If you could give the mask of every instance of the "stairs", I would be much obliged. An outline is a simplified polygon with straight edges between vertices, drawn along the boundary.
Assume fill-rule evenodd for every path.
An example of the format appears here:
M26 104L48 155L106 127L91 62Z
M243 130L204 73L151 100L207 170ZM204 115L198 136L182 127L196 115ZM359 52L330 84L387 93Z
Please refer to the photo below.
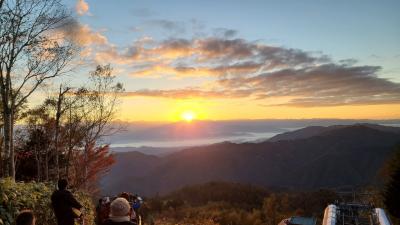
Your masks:
M373 211L373 207L370 205L361 204L357 203L340 203L338 204L337 205L338 209L337 216L337 221L336 225L378 225L378 224L374 222L372 215Z

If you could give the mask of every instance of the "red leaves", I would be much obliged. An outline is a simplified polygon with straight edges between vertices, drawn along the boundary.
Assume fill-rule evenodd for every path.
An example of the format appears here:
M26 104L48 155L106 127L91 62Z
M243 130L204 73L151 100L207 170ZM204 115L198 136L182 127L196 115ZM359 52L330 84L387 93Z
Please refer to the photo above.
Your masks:
M96 185L99 177L103 174L107 172L111 166L115 161L113 156L110 152L109 145L99 146L94 146L94 144L91 144L86 147L84 151L76 152L74 159L75 160L74 167L75 172L74 177L75 183L77 187L82 187L86 189L91 192L97 192Z

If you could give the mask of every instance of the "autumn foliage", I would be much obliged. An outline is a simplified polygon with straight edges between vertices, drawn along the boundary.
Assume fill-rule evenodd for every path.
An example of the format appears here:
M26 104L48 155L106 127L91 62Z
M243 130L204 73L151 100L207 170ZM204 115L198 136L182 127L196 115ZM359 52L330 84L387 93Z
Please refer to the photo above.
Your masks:
M111 66L99 66L90 74L91 82L82 87L74 89L61 85L57 94L49 97L40 105L20 113L20 119L23 123L16 132L16 138L14 143L16 152L16 179L20 181L32 181L41 182L56 181L61 177L67 177L72 187L92 193L97 192L97 183L100 176L106 172L115 161L110 151L109 145L104 142L104 137L119 131L118 127L112 123L116 109L118 93L122 91L121 84L115 83Z
M77 188L84 188L87 190L91 190L92 193L97 191L97 183L98 179L103 173L107 172L110 167L114 162L114 157L110 152L109 145L100 146L96 146L92 144L88 147L86 155L81 152L76 152L74 157L73 168L73 172L70 176L71 183ZM86 175L81 166L81 165L88 165Z

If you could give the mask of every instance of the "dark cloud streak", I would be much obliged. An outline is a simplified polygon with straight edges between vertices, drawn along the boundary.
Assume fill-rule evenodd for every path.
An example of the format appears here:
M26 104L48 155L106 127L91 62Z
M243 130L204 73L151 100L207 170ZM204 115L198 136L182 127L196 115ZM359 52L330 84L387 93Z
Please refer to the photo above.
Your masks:
M154 26L154 27L163 29L163 30L174 33L179 34L185 33L186 31L186 24L183 22L175 21L160 19L156 19L154 20L150 20L146 22L146 25Z

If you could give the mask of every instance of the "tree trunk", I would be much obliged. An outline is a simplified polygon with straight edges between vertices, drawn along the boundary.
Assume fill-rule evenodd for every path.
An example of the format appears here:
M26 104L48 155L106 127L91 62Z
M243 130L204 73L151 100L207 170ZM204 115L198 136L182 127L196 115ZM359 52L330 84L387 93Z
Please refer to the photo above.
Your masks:
M48 161L49 161L48 157L49 153L47 149L46 151L45 156L45 163L44 167L45 165L44 171L45 175L44 173L45 177L45 181L48 181L49 179L49 168Z
M56 176L57 181L60 177L59 164L59 151L58 147L59 143L58 139L59 133L59 119L57 120L56 118L55 138L55 144L54 142L55 148L54 147L55 155L55 162Z
M41 162L40 157L39 153L40 154L37 149L37 147L35 147L35 158L36 162L37 178L37 182L40 182L41 180Z
M10 137L9 141L10 141L9 147L10 145L10 176L11 176L14 181L16 177L15 160L15 155L13 137L14 137L13 133L14 134L13 130L14 128L14 117L13 108L11 108L10 119L10 131L9 133ZM14 107L13 105L12 107Z
M83 185L85 190L89 189L88 188L87 184L88 168L88 151L89 147L88 143L86 143L84 149L84 171L83 180L84 184Z
M69 177L70 163L72 152L72 147L73 146L69 145L67 156L66 165L66 171L65 171L67 179Z
M11 129L10 131L11 124L11 120L9 110L9 108L3 106L3 110L4 130L4 151L5 155L4 156L5 160L4 167L4 175L7 176L12 176L11 173L11 165L13 160L11 160L10 144L11 140L10 135Z
M60 175L59 156L59 144L60 126L60 122L62 114L63 114L62 105L63 100L64 96L70 89L71 88L67 87L63 90L62 89L62 85L60 85L58 98L57 101L56 117L55 132L55 150L56 154L55 157L56 175L58 180Z
M3 111L4 131L4 144L5 158L7 162L5 164L5 176L8 176L15 180L15 161L13 141L13 125L14 121L13 108L14 104L9 105L10 100L8 96L9 90L3 86L2 86L1 90L2 100ZM9 86L9 81L5 83Z
M59 148L58 150L59 144L59 134L60 126L61 108L63 94L62 89L62 85L60 85L60 88L57 103L56 115L55 134L55 141L54 145L55 155L55 160L56 174L57 180L58 180L60 176L59 167Z
M69 122L68 139L68 148L66 168L66 177L68 178L69 176L70 162L73 148L72 143L72 110L70 105L69 110Z
M4 164L3 153L4 149L3 144L3 138L4 136L1 133L0 137L0 177L4 177L4 166L3 168ZM0 134L2 131L0 128L0 130Z
M8 79L4 79L3 74L1 74L0 79L1 102L2 106L3 122L3 137L4 145L3 143L4 151L4 160L3 169L5 178L10 176L14 178L12 175L11 171L12 165L14 162L13 158L11 158L11 147L10 143L12 142L11 129L12 124L11 111L9 103L9 87L8 89L9 84Z

